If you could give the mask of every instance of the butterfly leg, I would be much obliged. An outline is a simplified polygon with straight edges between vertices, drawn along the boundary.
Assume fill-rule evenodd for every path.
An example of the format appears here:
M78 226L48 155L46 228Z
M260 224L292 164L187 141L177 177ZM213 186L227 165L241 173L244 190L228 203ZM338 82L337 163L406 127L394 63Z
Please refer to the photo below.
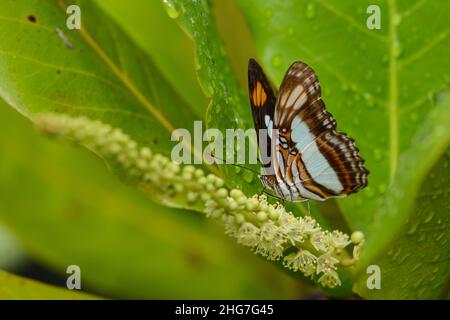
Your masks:
M310 213L310 203L308 199L306 202L308 210L308 213L307 213L309 217Z

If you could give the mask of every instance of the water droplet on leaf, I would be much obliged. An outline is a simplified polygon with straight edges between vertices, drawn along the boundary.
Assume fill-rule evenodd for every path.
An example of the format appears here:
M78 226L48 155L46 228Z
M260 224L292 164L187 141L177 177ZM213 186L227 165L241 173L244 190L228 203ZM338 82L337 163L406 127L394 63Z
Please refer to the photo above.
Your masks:
M420 262L416 264L415 264L411 270L412 271L414 272L415 271L419 269L423 264Z
M403 264L411 255L412 254L408 253L404 255L398 259L398 263L400 264Z
M426 233L421 233L419 237L418 236L417 241L418 243L423 242L426 238Z
M243 174L243 178L245 182L250 183L252 182L254 178L254 174L250 171L246 170Z
M172 0L163 0L163 4L166 11L166 12L170 18L175 19L179 17L181 15L182 11L182 7L181 7L176 3Z
M407 232L408 235L411 235L415 233L416 232L419 225L419 221L415 221L417 222L412 223Z
M433 211L430 211L429 213L424 220L424 223L429 223L433 218L435 214Z
M305 14L307 19L311 19L315 18L316 14L316 8L314 3L308 3L306 9Z
M395 40L393 48L395 57L397 58L401 57L403 53L403 49L399 42Z
M282 65L282 58L281 56L277 54L272 57L271 62L272 66L276 68L280 68Z
M414 112L412 112L409 116L410 120L413 122L418 122L419 118L418 114Z
M437 254L432 258L431 262L437 262L440 258L440 254L439 253Z
M392 23L396 26L400 25L402 20L402 16L400 14L396 14L393 16L393 20Z
M374 157L376 161L381 161L383 158L383 151L380 149L374 149Z
M382 183L380 185L379 183L378 189L380 194L384 194L387 188L386 184Z

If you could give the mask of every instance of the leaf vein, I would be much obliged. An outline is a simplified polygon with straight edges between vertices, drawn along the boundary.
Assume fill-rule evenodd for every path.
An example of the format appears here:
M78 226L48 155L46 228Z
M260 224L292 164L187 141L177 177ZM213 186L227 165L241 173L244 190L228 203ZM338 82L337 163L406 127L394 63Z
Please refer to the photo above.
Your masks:
M344 20L356 29L375 39L377 39L383 42L387 42L388 39L386 37L370 31L364 27L361 27L361 24L356 21L351 17L347 15L330 4L330 3L323 0L316 0L322 7L333 13L338 17L343 19Z
M399 68L402 68L413 62L417 60L423 56L443 41L445 41L450 31L450 30L446 30L438 35L431 41L425 46L424 45L421 49L410 55L408 59L404 59L403 61L399 62Z
M93 73L72 68L68 67L51 64L33 58L18 54L2 50L0 50L0 54L7 55L24 60L29 61L42 66L54 69L68 72L88 77L93 78L111 86L116 89L124 90L124 88L118 84L111 81L98 75Z

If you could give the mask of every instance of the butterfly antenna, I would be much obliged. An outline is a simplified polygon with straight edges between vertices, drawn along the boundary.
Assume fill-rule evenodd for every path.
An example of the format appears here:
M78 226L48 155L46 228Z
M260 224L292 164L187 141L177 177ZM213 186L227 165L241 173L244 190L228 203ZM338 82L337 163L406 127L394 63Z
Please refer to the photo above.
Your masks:
M239 167L250 171L256 174L258 175L256 176L260 176L261 175L259 171L251 169L251 168L246 167L242 165L236 164L229 164L227 165L231 165ZM225 164L226 164L224 160L219 158L215 156L210 155L212 156L210 157L214 157L213 158L221 161ZM259 160L258 161L259 163Z
M284 205L284 201L285 199L279 197L266 191L264 190L266 189L263 189L263 193L282 202L283 206Z

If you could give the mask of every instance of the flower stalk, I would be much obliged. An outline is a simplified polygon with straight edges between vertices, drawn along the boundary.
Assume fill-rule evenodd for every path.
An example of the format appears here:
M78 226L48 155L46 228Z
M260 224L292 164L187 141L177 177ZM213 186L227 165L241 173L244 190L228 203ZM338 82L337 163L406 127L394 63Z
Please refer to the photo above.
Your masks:
M206 174L203 169L188 165L183 166L160 154L153 154L149 148L140 146L120 129L114 128L107 124L84 117L74 117L58 114L43 114L36 118L37 127L45 133L55 137L67 138L90 149L125 171L125 176L138 184L141 188L173 205L194 209L202 212L209 218L222 221L225 227L225 233L234 238L241 244L270 261L282 260L284 266L295 272L301 272L325 287L333 288L341 284L338 272L339 267L348 267L357 261L365 236L360 232L353 233L351 237L337 230L331 232L323 229L311 216L296 217L279 203L269 204L265 195L256 195L248 197L239 189L228 189L222 179L213 174ZM342 250L353 243L353 258L342 257Z

